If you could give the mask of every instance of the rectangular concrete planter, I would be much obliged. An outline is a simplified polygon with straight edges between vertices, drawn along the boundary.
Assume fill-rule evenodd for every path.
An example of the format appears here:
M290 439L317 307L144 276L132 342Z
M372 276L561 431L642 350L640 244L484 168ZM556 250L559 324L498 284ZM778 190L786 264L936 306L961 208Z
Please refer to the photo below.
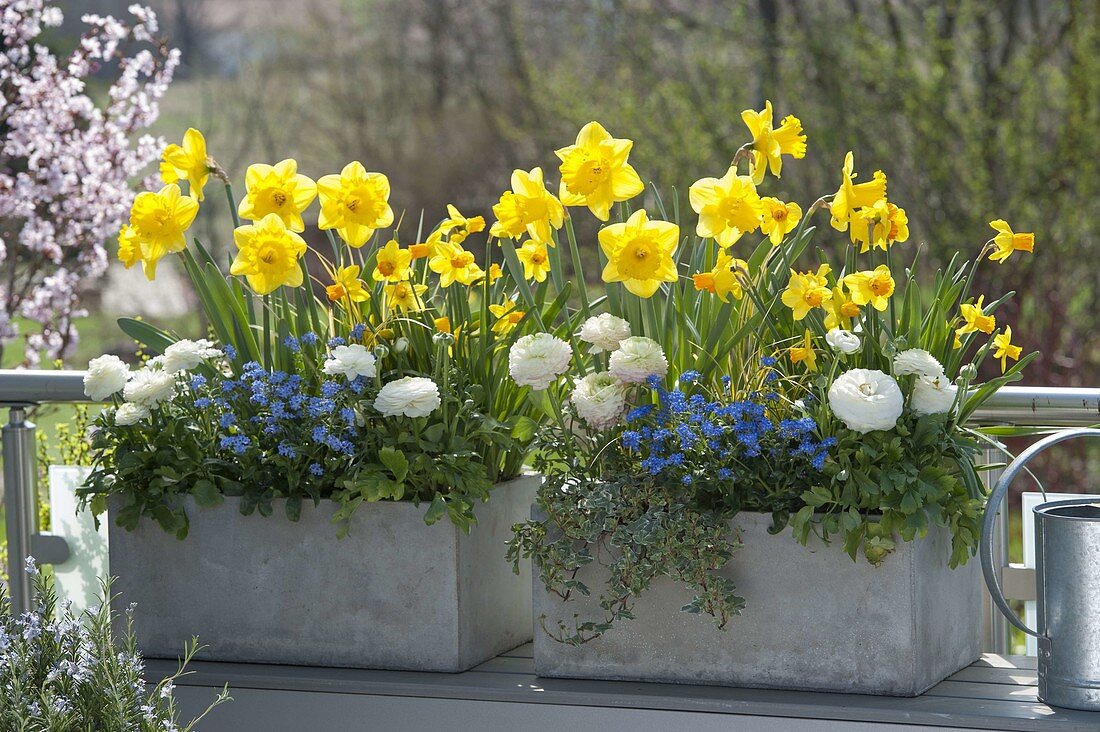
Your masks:
M546 590L534 574L535 615L534 654L536 673L541 676L630 680L909 696L916 696L978 658L981 651L982 582L977 559L954 571L947 567L951 534L934 526L924 539L902 544L877 569L862 559L854 563L837 544L801 546L788 530L774 536L767 533L771 515L739 514L734 521L745 545L721 573L734 580L747 605L742 615L731 618L724 632L715 628L707 615L690 615L679 610L692 599L689 590L667 578L658 578L634 606L635 620L624 621L599 638L577 647L554 642L539 626L544 615L547 628L557 628L557 619L571 624L575 612L583 619L603 618L597 599L607 571L594 562L579 574L593 594L564 603Z
M348 537L338 540L332 519L335 503L303 504L300 522L289 522L278 505L272 517L239 514L239 499L228 498L216 508L200 508L189 502L190 535L181 542L146 518L130 533L110 522L110 566L119 608L137 602L134 630L146 657L176 658L192 634L207 646L197 657L205 660L452 672L463 671L531 639L531 574L528 566L517 576L504 556L512 525L526 519L540 477L526 476L494 487L490 501L474 508L479 521L468 536L445 519L429 527L423 523L424 507L405 502L364 503L355 512Z

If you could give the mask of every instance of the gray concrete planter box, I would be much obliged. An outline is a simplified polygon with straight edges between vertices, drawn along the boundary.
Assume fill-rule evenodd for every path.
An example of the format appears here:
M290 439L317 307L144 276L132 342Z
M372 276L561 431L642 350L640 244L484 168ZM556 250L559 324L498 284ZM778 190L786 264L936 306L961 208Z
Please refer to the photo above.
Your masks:
M585 619L602 617L597 600L604 570L596 563L584 568L579 576L593 592L566 603L546 591L534 573L535 616L534 655L536 673L542 676L627 680L915 696L977 659L981 654L982 576L976 558L957 570L947 568L951 534L933 526L925 539L903 544L878 568L849 558L838 544L801 546L788 531L769 536L770 514L741 514L734 520L745 545L721 573L734 580L747 605L742 615L731 618L724 632L716 629L707 615L690 615L679 610L692 599L688 590L667 578L659 578L634 606L635 620L622 622L599 638L577 647L554 642L539 626L539 618L545 615L548 628L556 628L558 618L570 624L575 612Z
M531 639L531 576L528 566L517 576L504 556L512 525L525 519L541 478L526 476L494 487L490 502L476 506L478 523L468 536L444 519L429 527L422 522L425 507L403 502L363 503L354 515L349 536L338 540L331 518L336 506L330 502L303 505L300 522L289 522L278 505L271 517L241 516L236 498L210 509L187 505L191 523L189 538L181 542L145 518L133 533L110 523L110 566L119 608L137 602L135 629L141 651L149 658L176 658L192 634L207 646L197 657L207 660L451 672L463 671Z

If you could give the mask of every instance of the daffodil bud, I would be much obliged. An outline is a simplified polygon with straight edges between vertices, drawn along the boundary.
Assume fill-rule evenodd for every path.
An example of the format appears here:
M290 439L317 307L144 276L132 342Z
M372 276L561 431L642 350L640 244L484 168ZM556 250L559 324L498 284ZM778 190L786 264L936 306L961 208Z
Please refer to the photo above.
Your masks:
M433 335L433 340L436 344L451 345L454 343L454 337L451 333L439 332Z
M408 350L409 344L409 340L404 337L399 337L395 342L393 346L393 351L398 354L403 354Z

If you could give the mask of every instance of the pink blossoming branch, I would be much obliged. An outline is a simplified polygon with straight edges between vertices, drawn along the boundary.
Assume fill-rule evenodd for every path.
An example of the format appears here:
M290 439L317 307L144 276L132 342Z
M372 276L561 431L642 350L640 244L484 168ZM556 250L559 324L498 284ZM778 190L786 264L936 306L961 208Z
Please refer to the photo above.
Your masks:
M37 40L45 28L61 25L62 11L39 0L0 0L0 89L3 93L0 109L0 359L13 342L23 338L23 366L37 366L42 358L62 358L78 340L74 320L88 314L80 305L80 293L105 273L108 259L104 244L112 239L126 219L135 194L130 185L159 157L164 141L142 133L157 119L160 103L179 61L179 52L157 36L157 18L149 8L134 4L128 9L132 19L124 21L111 16L85 15L81 20L88 26L69 58L59 58ZM107 67L112 81L104 100L98 105L87 92L89 79Z

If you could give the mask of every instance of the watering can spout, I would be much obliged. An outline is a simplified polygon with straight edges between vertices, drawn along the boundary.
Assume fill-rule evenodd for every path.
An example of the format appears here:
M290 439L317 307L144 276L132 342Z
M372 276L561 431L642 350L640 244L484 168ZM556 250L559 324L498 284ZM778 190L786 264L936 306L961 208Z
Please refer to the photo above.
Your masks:
M993 548L993 530L998 511L1013 480L1035 456L1055 444L1080 437L1100 437L1100 429L1080 428L1062 431L1040 440L1023 451L1005 470L990 496L983 521L979 554L986 583L995 604L1013 626L1038 639L1039 699L1051 705L1100 712L1100 503L1089 497L1044 503L1034 508L1038 629L1029 628L1010 607L1002 591L995 566Z

